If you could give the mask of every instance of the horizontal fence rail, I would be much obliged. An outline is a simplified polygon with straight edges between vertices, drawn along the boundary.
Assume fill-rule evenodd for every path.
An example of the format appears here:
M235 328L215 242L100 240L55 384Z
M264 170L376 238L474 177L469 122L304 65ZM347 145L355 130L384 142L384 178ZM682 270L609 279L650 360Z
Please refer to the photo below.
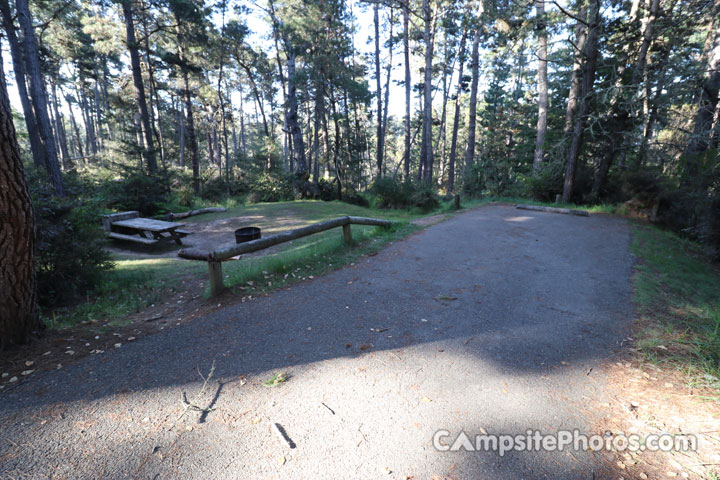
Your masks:
M178 256L189 260L208 261L211 295L216 297L223 289L222 261L236 256L261 250L283 243L339 227L343 227L343 235L345 243L349 245L352 241L351 225L362 225L377 226L390 229L392 223L386 220L362 217L344 216L288 231L240 244L213 251L206 251L192 248L180 250Z

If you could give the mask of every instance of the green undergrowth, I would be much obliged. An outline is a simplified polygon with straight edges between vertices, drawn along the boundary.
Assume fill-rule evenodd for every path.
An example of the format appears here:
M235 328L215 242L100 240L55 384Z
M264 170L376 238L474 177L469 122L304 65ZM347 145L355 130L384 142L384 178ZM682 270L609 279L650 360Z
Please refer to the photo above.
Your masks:
M652 362L669 364L689 374L691 379L720 388L720 292L720 270L713 264L700 245L670 232L646 225L635 225L632 249L638 260L635 270L634 282L635 300L640 309L640 331L638 341L639 351Z
M71 327L83 322L94 324L100 322L123 323L127 316L142 310L160 300L160 298L177 290L181 278L186 275L199 275L203 270L202 266L194 263L184 262L171 258L133 260L125 259L116 260L114 269L105 273L101 282L92 292L88 293L84 301L69 307L47 310L42 313L44 323L47 327L60 329Z

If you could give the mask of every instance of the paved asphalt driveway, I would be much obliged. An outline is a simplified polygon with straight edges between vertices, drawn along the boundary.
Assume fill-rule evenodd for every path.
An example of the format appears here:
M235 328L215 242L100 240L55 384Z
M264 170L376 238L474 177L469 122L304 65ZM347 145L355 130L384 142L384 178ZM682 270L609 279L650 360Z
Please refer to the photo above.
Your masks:
M392 245L375 256L321 278L232 307L56 371L42 373L0 397L0 478L295 479L455 478L460 479L606 478L602 457L584 451L542 452L439 452L433 446L433 433L442 429L449 431L448 443L462 430L472 437L481 434L519 434L535 428L549 433L561 429L590 431L600 415L595 402L602 401L605 384L601 366L619 346L632 321L630 231L624 220L602 216L578 217L517 210L508 206L490 206L466 212ZM286 371L290 379L273 389L261 384L276 371ZM189 410L183 417L183 395L207 412ZM204 390L200 373L207 375L214 361L215 372ZM290 443L273 426L281 425Z

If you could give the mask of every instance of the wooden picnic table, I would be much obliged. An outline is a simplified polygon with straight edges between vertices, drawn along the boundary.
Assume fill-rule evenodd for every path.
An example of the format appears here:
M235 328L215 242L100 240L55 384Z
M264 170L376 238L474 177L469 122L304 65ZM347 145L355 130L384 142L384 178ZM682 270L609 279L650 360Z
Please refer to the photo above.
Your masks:
M114 238L135 241L142 243L154 243L161 239L173 239L178 245L182 245L181 239L191 233L180 229L186 223L178 223L138 217L134 218L116 221L112 222L113 230L120 226L121 232L111 232L108 237ZM132 236L137 234L140 238ZM147 239L147 242L140 239Z

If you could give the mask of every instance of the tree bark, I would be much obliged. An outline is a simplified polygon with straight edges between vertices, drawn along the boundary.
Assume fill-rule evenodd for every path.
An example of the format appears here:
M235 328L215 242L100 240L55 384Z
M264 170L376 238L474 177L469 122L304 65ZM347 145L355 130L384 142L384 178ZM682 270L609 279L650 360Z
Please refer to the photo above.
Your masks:
M394 38L394 34L393 30L394 24L394 14L393 9L391 6L388 18L389 24L388 47L388 61L386 67L386 76L384 96L383 115L382 126L383 124L383 159L385 158L387 146L387 130L388 120L389 100L390 86L392 70ZM383 160L383 171L386 167L386 162Z
M84 152L81 135L76 121L72 106L71 98L69 94L64 92L61 87L61 92L65 98L65 100L68 106L70 121L75 137L75 143L77 148L77 152L79 157L84 157Z
M135 31L131 0L122 0L122 5L126 31L126 43L130 57L134 88L140 116L141 136L143 141L142 147L142 159L150 173L155 173L157 170L157 163L155 155L154 143L152 137L152 130L143 81L140 61L139 48L135 35Z
M34 216L20 155L5 82L2 58L0 53L0 216L3 220L0 224L0 249L3 253L0 257L0 308L0 350L10 344L24 343L32 332L40 327L40 322L37 308L34 260Z
M380 59L380 46L379 31L380 27L379 16L379 0L376 0L373 7L374 17L374 30L375 36L374 41L375 51L374 49L375 63L376 89L377 113L376 138L376 177L379 178L382 176L383 152L384 146L382 114L383 109L382 106L381 70Z
M45 166L47 170L56 195L64 197L64 189L56 150L47 108L47 96L40 66L39 53L32 23L32 19L27 0L17 0L16 5L18 20L23 33L23 48L25 56L26 70L30 83L30 94L37 121L37 126L45 151Z
M64 169L68 170L74 168L73 162L70 157L67 145L67 137L63 121L58 106L58 102L57 89L55 83L52 86L52 105L54 112L57 138L60 149L63 167Z
M563 132L566 138L570 137L573 129L574 121L578 106L578 101L581 92L583 60L583 54L587 37L587 29L585 23L587 16L587 8L583 5L578 14L578 22L576 28L575 54L574 57L570 88L568 98L568 102L566 110L565 121Z
M477 106L477 98L479 78L479 46L481 33L479 27L475 32L472 49L471 60L472 78L471 85L469 109L468 132L468 142L465 154L465 169L466 175L469 171L474 162L476 130Z
M408 2L403 2L403 37L404 51L405 87L405 126L404 149L403 159L404 167L404 175L405 179L409 179L410 165L411 131L411 78L410 57L409 34L409 9Z
M185 54L184 36L181 28L182 18L176 10L174 14L177 23L176 30L176 36L178 56L180 62L180 66L183 85L182 89L182 93L184 104L185 116L184 127L186 154L189 154L189 162L192 166L193 174L193 190L195 195L199 195L200 189L199 162L199 156L198 145L196 135L192 99L192 92L190 88L189 71L188 60Z
M547 34L545 14L545 4L544 0L536 0L537 32L538 37L537 56L538 67L537 71L538 105L538 111L537 132L533 165L533 170L538 171L544 159L544 148L547 125L548 93L547 76Z
M585 55L586 59L584 65L580 103L576 115L569 153L566 168L563 187L562 200L565 203L569 202L572 196L577 166L590 99L592 95L598 54L598 32L600 17L600 0L590 0L589 15L590 24L588 30L588 36L585 47Z
M287 56L288 97L288 106L287 123L292 135L293 150L293 154L295 161L295 173L299 178L306 179L308 174L307 169L302 131L300 127L298 116L298 110L296 78L296 55L292 48L288 46L286 40Z
M430 5L430 0L423 0L424 32L425 54L424 77L424 84L423 91L424 95L423 118L423 128L420 163L424 166L421 171L421 178L428 182L432 181L433 171L432 118L432 63L434 48L434 42L432 30L433 15Z
M467 31L463 29L463 32L460 43L460 49L458 57L459 61L459 72L457 89L455 101L455 112L453 122L453 126L448 171L448 188L449 192L454 192L455 182L455 172L457 149L457 141L461 108L462 87L464 71L466 45L467 41Z

